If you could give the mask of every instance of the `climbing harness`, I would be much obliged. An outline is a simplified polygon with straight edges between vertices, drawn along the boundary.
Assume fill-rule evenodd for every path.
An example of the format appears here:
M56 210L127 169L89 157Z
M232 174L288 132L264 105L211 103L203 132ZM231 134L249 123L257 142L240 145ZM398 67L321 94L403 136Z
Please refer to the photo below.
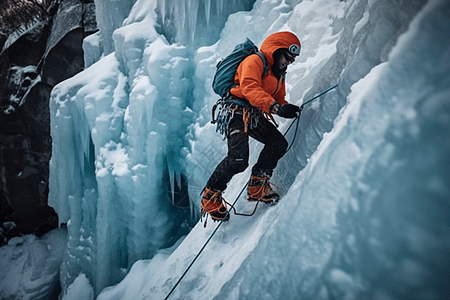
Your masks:
M235 115L242 115L244 125L244 129L243 133L247 134L249 129L253 129L257 127L261 118L264 118L273 123L277 127L279 127L271 113L264 112L260 109L253 106L247 101L236 97L229 92L225 96L217 101L212 108L212 124L216 124L216 132L224 136L224 140L231 135L236 129L229 126ZM217 109L217 115L215 114Z
M218 100L212 109L212 119L211 123L216 124L216 132L224 136L224 140L228 137L233 133L235 129L230 127L230 123L235 115L242 115L244 126L244 133L247 134L249 129L253 129L257 127L261 117L265 117L264 113L259 109L251 105L246 101L229 96L229 94L223 98ZM217 109L217 116L215 114Z
M184 272L170 291L164 299L167 300L174 291L184 277L198 258L209 243L224 221L225 220L221 220L218 225L211 234L207 240L194 258ZM257 207L261 200L258 200L252 213L250 214L245 214L237 213L234 207L240 197L248 185L248 181L242 189L232 204L228 203L225 199L226 204L230 206L236 215L248 216L252 216L255 212ZM301 109L307 104L313 101L323 95L327 93L338 86L338 83L305 102L301 105ZM292 122L284 134L284 137L288 133L294 123L297 121L295 136L297 134L298 122L300 115L298 115ZM228 210L224 218L223 219L227 218L229 215L231 210ZM286 152L292 147L292 142L290 146L286 151Z

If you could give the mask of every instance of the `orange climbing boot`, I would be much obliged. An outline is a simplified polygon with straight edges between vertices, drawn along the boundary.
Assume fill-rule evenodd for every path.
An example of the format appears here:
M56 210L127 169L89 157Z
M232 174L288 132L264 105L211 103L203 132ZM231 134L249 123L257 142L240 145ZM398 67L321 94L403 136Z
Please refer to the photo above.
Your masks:
M278 202L280 197L278 193L272 189L271 185L277 186L270 182L268 177L266 176L259 177L259 176L252 175L249 181L247 190L248 200L251 201L261 201L268 204Z
M228 221L229 219L229 214L227 214L227 208L225 204L225 201L222 196L222 192L205 187L202 198L201 203L201 216L205 216L206 213L210 214L211 218L215 221L221 221L219 220Z

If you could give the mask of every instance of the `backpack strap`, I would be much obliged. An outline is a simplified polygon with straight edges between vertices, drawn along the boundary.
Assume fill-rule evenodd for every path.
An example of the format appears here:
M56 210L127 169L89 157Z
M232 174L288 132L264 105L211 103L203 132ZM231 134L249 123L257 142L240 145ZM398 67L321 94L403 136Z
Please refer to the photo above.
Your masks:
M258 52L254 53L256 54L260 57L263 63L263 71L262 78L266 75L269 69L269 67L268 67L266 59L263 53L258 51Z
M261 59L263 63L263 73L261 77L262 79L266 75L269 69L266 59L263 53L258 51L253 54L257 54ZM224 97L226 99L229 94L231 89L239 85L236 83L234 83L228 90Z

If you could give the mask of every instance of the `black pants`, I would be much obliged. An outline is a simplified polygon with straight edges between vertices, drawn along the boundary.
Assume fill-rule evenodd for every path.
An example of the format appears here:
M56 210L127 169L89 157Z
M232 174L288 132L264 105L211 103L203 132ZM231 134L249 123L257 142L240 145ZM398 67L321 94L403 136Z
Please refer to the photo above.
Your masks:
M265 175L270 177L280 158L285 154L288 144L285 138L277 129L274 125L262 116L259 119L257 127L252 129L248 128L248 134L244 134L244 126L242 114L236 114L229 124L231 134L227 137L228 149L228 155L218 165L208 181L207 186L209 188L222 191L226 189L228 183L235 174L242 172L248 167L249 151L249 136L264 144L264 147L260 154L257 162L252 169L252 175L262 176Z

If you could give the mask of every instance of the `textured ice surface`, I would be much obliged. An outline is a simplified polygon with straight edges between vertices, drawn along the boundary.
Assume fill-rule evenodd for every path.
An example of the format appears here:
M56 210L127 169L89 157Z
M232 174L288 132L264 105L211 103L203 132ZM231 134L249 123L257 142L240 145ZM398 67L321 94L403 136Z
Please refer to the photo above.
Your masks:
M48 233L39 239L32 235L28 235L11 239L7 245L0 248L0 299L10 299L41 300L57 297L59 289L58 283L59 273L59 269L67 248L67 233L65 229L59 228Z
M302 54L288 70L287 81L288 102L299 104L338 82L338 88L305 107L300 118L299 129L292 148L279 164L272 179L280 188L283 199L275 208L260 207L253 218L233 216L218 232L199 259L171 296L175 299L440 299L449 295L447 290L449 239L448 200L450 186L448 177L449 141L449 34L441 28L449 28L449 1L333 1L256 1L252 10L227 15L234 1L192 1L176 7L172 1L98 1L100 34L86 41L88 69L54 88L51 101L53 149L51 168L50 202L68 229L68 248L61 269L63 293L88 284L79 273L85 274L97 295L104 287L116 284L129 272L124 282L139 282L140 288L122 283L101 296L112 300L117 293L132 294L134 299L164 299L214 228L214 223L196 226L163 265L158 254L153 262L138 260L152 258L160 249L171 246L188 231L189 222L196 219L200 192L214 168L225 154L226 145L210 123L210 109L217 99L211 88L216 62L247 37L259 45L269 33L291 29L302 41ZM231 181L224 197L232 202L249 179L248 170ZM250 164L255 161L262 146L252 142ZM224 27L211 25L214 14L227 18ZM236 207L240 211L252 210L252 205L241 199ZM282 132L291 122L278 118ZM190 200L185 207L179 205L188 193ZM295 126L287 136L289 143L294 139ZM197 5L199 14L186 17ZM211 28L211 33L198 35L204 29ZM146 268L153 263L159 267Z

